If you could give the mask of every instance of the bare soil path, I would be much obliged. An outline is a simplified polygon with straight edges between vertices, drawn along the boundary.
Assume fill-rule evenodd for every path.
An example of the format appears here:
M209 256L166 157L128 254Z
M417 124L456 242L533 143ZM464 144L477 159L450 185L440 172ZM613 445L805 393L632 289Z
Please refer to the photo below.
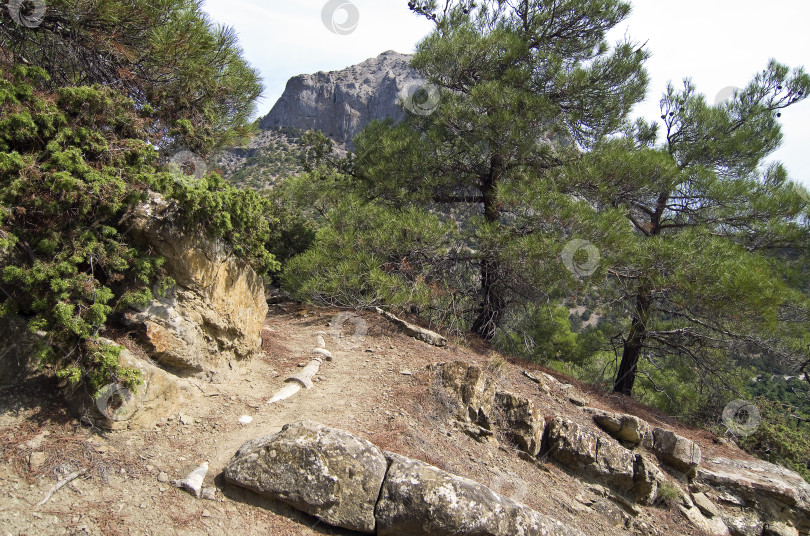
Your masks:
M430 363L463 359L489 368L506 389L534 398L546 415L561 415L584 421L588 418L567 400L574 391L594 404L610 409L631 409L632 402L589 390L558 375L562 382L552 382L550 396L541 392L537 385L522 375L522 369L493 352L454 345L439 349L402 335L394 326L374 313L362 313L365 338L350 337L353 326L347 323L342 337L330 333L330 324L339 310L290 306L272 308L263 332L264 357L234 364L233 369L208 379L182 379L182 399L175 413L148 429L107 432L83 425L58 402L53 381L40 376L21 386L0 392L0 536L65 534L120 535L281 535L352 534L327 526L280 503L255 496L223 483L220 473L236 450L247 440L277 432L285 424L306 419L347 430L386 449L423 460L454 473L469 477L591 534L634 534L607 516L585 516L574 496L590 493L588 486L550 463L533 464L522 460L508 443L477 443L453 426L425 368ZM313 388L277 404L266 404L286 376L311 357L317 331L327 332L326 345L335 360L324 362ZM198 499L176 488L171 481L182 478L205 460L211 465L204 485L215 488L215 500ZM693 534L679 515L658 507L644 512L641 517L665 534ZM691 435L716 454L744 457L733 447L713 444L708 434L666 422L682 434ZM86 472L58 491L43 506L35 506L60 479L80 469ZM645 410L644 418L661 423L665 417ZM244 415L254 418L248 425L238 423Z

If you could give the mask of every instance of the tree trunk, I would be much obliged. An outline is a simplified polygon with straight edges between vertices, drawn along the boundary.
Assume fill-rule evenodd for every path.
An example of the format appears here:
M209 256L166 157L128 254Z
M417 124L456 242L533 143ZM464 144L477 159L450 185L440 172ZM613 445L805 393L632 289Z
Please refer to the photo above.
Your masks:
M643 289L636 297L636 309L628 336L624 343L622 359L618 370L613 389L614 392L631 396L636 376L638 363L647 335L647 325L652 299L651 293Z
M487 341L492 341L497 331L506 303L500 291L500 272L498 263L492 256L485 254L480 263L481 291L482 299L478 306L476 318L471 329ZM490 165L489 174L482 180L481 187L485 218L488 223L494 223L498 221L500 216L497 204L497 198L496 185L503 171L503 160L497 155L493 155L490 159Z
M653 295L650 289L642 283L636 295L635 311L631 323L630 331L624 343L622 359L614 383L613 392L619 393L631 396L637 373L637 366L647 338L647 324L649 319L653 299ZM670 196L670 192L664 191L659 194L654 211L650 216L649 227L645 233L649 237L660 235L661 230L660 222Z
M493 260L486 258L481 260L481 278L482 282L481 287L483 298L479 308L478 315L472 326L473 331L489 342L493 339L497 331L505 304L505 300L501 296L497 288L499 276L498 264Z

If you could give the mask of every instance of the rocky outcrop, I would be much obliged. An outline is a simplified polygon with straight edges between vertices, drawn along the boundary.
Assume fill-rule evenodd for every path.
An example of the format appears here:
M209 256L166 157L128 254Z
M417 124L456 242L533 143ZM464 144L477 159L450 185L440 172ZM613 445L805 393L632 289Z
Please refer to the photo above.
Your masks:
M499 536L582 535L580 531L566 526L521 504L500 495L477 482L448 473L423 462L388 453L390 465L376 509L378 536L464 536L468 535Z
M634 461L634 482L631 494L636 501L642 504L652 505L657 501L659 488L666 480L665 476L652 459L643 454L636 454Z
M431 365L429 369L435 376L436 386L440 390L442 401L449 405L454 417L459 420L465 433L480 441L494 440L494 433L497 429L520 450L532 456L537 455L540 451L545 424L534 402L527 398L510 392L497 390L497 385L494 379L477 366L458 361Z
M544 448L553 459L570 468L581 471L624 491L629 491L634 487L636 457L632 452L613 441L600 437L583 426L568 420L557 417L548 422Z
M389 51L341 71L304 74L291 78L287 83L285 90L268 115L261 120L260 127L265 130L285 126L309 130L318 130L339 143L348 145L357 133L372 120L390 118L398 121L404 117L404 111L399 103L401 94L411 86L420 86L423 81L422 77L409 66L411 56Z
M691 478L701 461L702 454L698 444L671 431L659 428L655 428L651 434L651 439L652 443L651 448L656 454L662 462L679 471Z
M474 481L451 474L428 464L391 453L383 453L375 446L346 432L309 422L286 425L277 435L250 441L242 446L224 470L224 477L229 482L284 502L329 524L363 533L389 536L584 536L579 530L569 527L522 504L507 498Z
M177 227L176 207L157 194L151 193L147 202L135 208L126 220L130 227L127 232L166 259L165 268L177 284L163 297L157 298L140 310L127 313L125 320L138 331L151 357L162 365L181 373L193 373L214 370L231 360L251 357L261 350L261 331L267 312L262 279L248 266L229 254L219 243L208 239L201 233L188 233Z
M537 466L549 458L586 483L586 489L602 489L600 497L579 501L588 508L582 512L599 512L611 523L631 528L638 534L659 534L643 520L647 514L639 505L657 506L663 497L698 532L721 536L804 536L810 533L810 487L799 475L771 463L715 458L704 460L698 443L662 428L650 429L645 421L630 416L584 407L595 423L556 417L543 421L533 399L499 389L499 382L477 365L459 361L429 365L433 394L454 424L482 443L507 438L521 450L517 457ZM339 501L334 490L352 486L365 477L359 466L347 471L323 470L315 441L291 441L291 451L305 449L304 454L280 456L271 439L245 444L226 470L226 479L293 505L332 524L348 527L346 520L323 512L336 506L353 509L352 503L361 500L368 533L372 524L368 512L373 509L375 534L443 535L574 534L578 532L470 480L456 476L425 463L389 453L374 453L373 485L362 485L363 490ZM338 432L343 443L357 440L344 432ZM380 454L386 461L380 466Z
M698 469L696 482L718 492L718 496L724 507L723 517L733 534L745 534L752 531L764 530L763 523L776 528L770 529L772 533L797 531L802 534L810 534L810 485L798 474L783 467L761 460L738 460L716 457L704 459Z
M480 368L462 361L432 364L427 368L435 374L436 387L450 406L455 417L465 422L473 422L491 431L492 425L492 410L496 389L496 382Z
M376 533L375 508L388 464L382 452L370 442L355 437L348 433L311 422L301 422L285 426L278 434L251 441L242 446L224 470L225 480L265 496L280 500L329 524L369 534Z
M534 402L526 398L512 393L499 391L495 396L496 421L503 430L506 436L521 450L532 456L536 455L540 452L545 425L544 421L540 416Z
M594 422L601 428L613 437L622 442L628 447L631 448L640 444L649 429L647 422L633 415L621 414L614 413L595 408L585 408L585 411L592 414Z

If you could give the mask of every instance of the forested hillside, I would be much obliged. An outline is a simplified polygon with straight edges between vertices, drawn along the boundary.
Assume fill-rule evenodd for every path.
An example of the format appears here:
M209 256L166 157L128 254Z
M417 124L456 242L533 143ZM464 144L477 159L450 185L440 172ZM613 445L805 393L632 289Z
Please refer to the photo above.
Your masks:
M752 379L775 365L805 380L808 369L808 201L782 165L767 159L783 139L778 118L792 106L801 105L810 90L810 77L802 70L771 61L727 101L713 105L688 78L663 88L648 88L644 65L650 51L630 38L612 46L604 36L630 13L625 2L571 2L565 13L545 11L543 3L411 2L411 10L435 23L435 31L420 43L412 63L428 80L430 107L397 123L377 121L355 138L355 151L346 158L330 155L328 139L311 143L312 172L286 181L276 194L308 217L317 232L312 248L286 262L281 282L297 298L346 307L386 306L417 313L430 324L460 335L473 334L523 358L543 363L689 419L713 424L730 401L764 393ZM786 404L787 412L767 411L782 440L803 445L793 467L803 470L808 446L801 436L809 400L800 393L789 399L773 395L769 400ZM650 91L661 92L660 117L630 121L630 109Z
M803 68L772 60L752 70L750 81L724 102L712 103L688 77L663 87L649 87L645 64L653 52L630 36L611 44L606 35L628 18L632 5L624 0L410 1L411 12L431 22L433 31L419 43L411 64L427 82L401 99L403 121L373 121L352 140L350 153L320 132L283 128L259 133L253 115L262 89L258 72L245 61L234 31L208 20L198 0L76 2L53 0L43 16L27 11L29 25L0 10L0 317L24 323L27 334L37 338L40 368L54 374L63 388L97 394L105 384L137 385L141 373L120 363L118 350L100 339L106 330L124 329L126 313L142 311L176 287L155 249L134 238L128 218L155 193L176 209L176 225L187 236L200 236L299 302L356 309L384 308L457 338L564 372L593 385L723 432L750 451L810 477L810 196L772 155L782 142L780 115L808 102L810 78ZM723 410L735 399L751 401L761 415L762 425L748 430L722 422ZM660 95L660 116L633 120L630 112L650 91ZM745 422L751 412L733 416Z

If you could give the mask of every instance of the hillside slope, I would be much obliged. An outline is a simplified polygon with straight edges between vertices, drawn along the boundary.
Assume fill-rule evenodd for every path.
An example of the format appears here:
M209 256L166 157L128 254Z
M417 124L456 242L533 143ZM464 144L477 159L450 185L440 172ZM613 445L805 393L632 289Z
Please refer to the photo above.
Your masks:
M608 488L544 456L530 461L511 440L498 433L493 440L477 441L451 416L453 404L426 367L435 363L462 361L481 368L503 389L533 400L542 416L562 418L596 430L583 405L640 415L652 426L664 427L700 443L704 459L727 457L744 462L753 459L728 443L645 408L626 398L598 392L558 374L548 374L529 364L540 384L523 373L525 369L486 348L450 347L436 348L402 334L392 323L373 313L362 313L360 324L365 337L335 336L335 310L285 305L272 308L263 331L263 358L231 363L230 369L205 379L192 377L180 380L179 410L146 429L131 429L110 433L80 424L52 396L52 383L42 376L0 393L0 482L5 496L0 512L0 525L9 534L354 534L328 526L285 505L223 483L221 471L243 442L277 432L283 425L307 419L345 430L395 453L422 460L454 474L466 476L588 534L701 535L678 508L689 493L651 507L628 503ZM270 406L267 401L299 364L308 360L317 331L323 331L335 360L324 362L313 388ZM213 487L213 500L198 499L174 487L170 481L182 478L205 460L211 465L204 485ZM717 491L695 482L690 491L704 490L713 501L732 511L739 490ZM35 506L60 478L79 470L86 471L41 506ZM751 531L733 534L765 534L762 521L750 519ZM122 334L117 340L137 353L137 347ZM244 415L254 418L248 425L238 423Z

